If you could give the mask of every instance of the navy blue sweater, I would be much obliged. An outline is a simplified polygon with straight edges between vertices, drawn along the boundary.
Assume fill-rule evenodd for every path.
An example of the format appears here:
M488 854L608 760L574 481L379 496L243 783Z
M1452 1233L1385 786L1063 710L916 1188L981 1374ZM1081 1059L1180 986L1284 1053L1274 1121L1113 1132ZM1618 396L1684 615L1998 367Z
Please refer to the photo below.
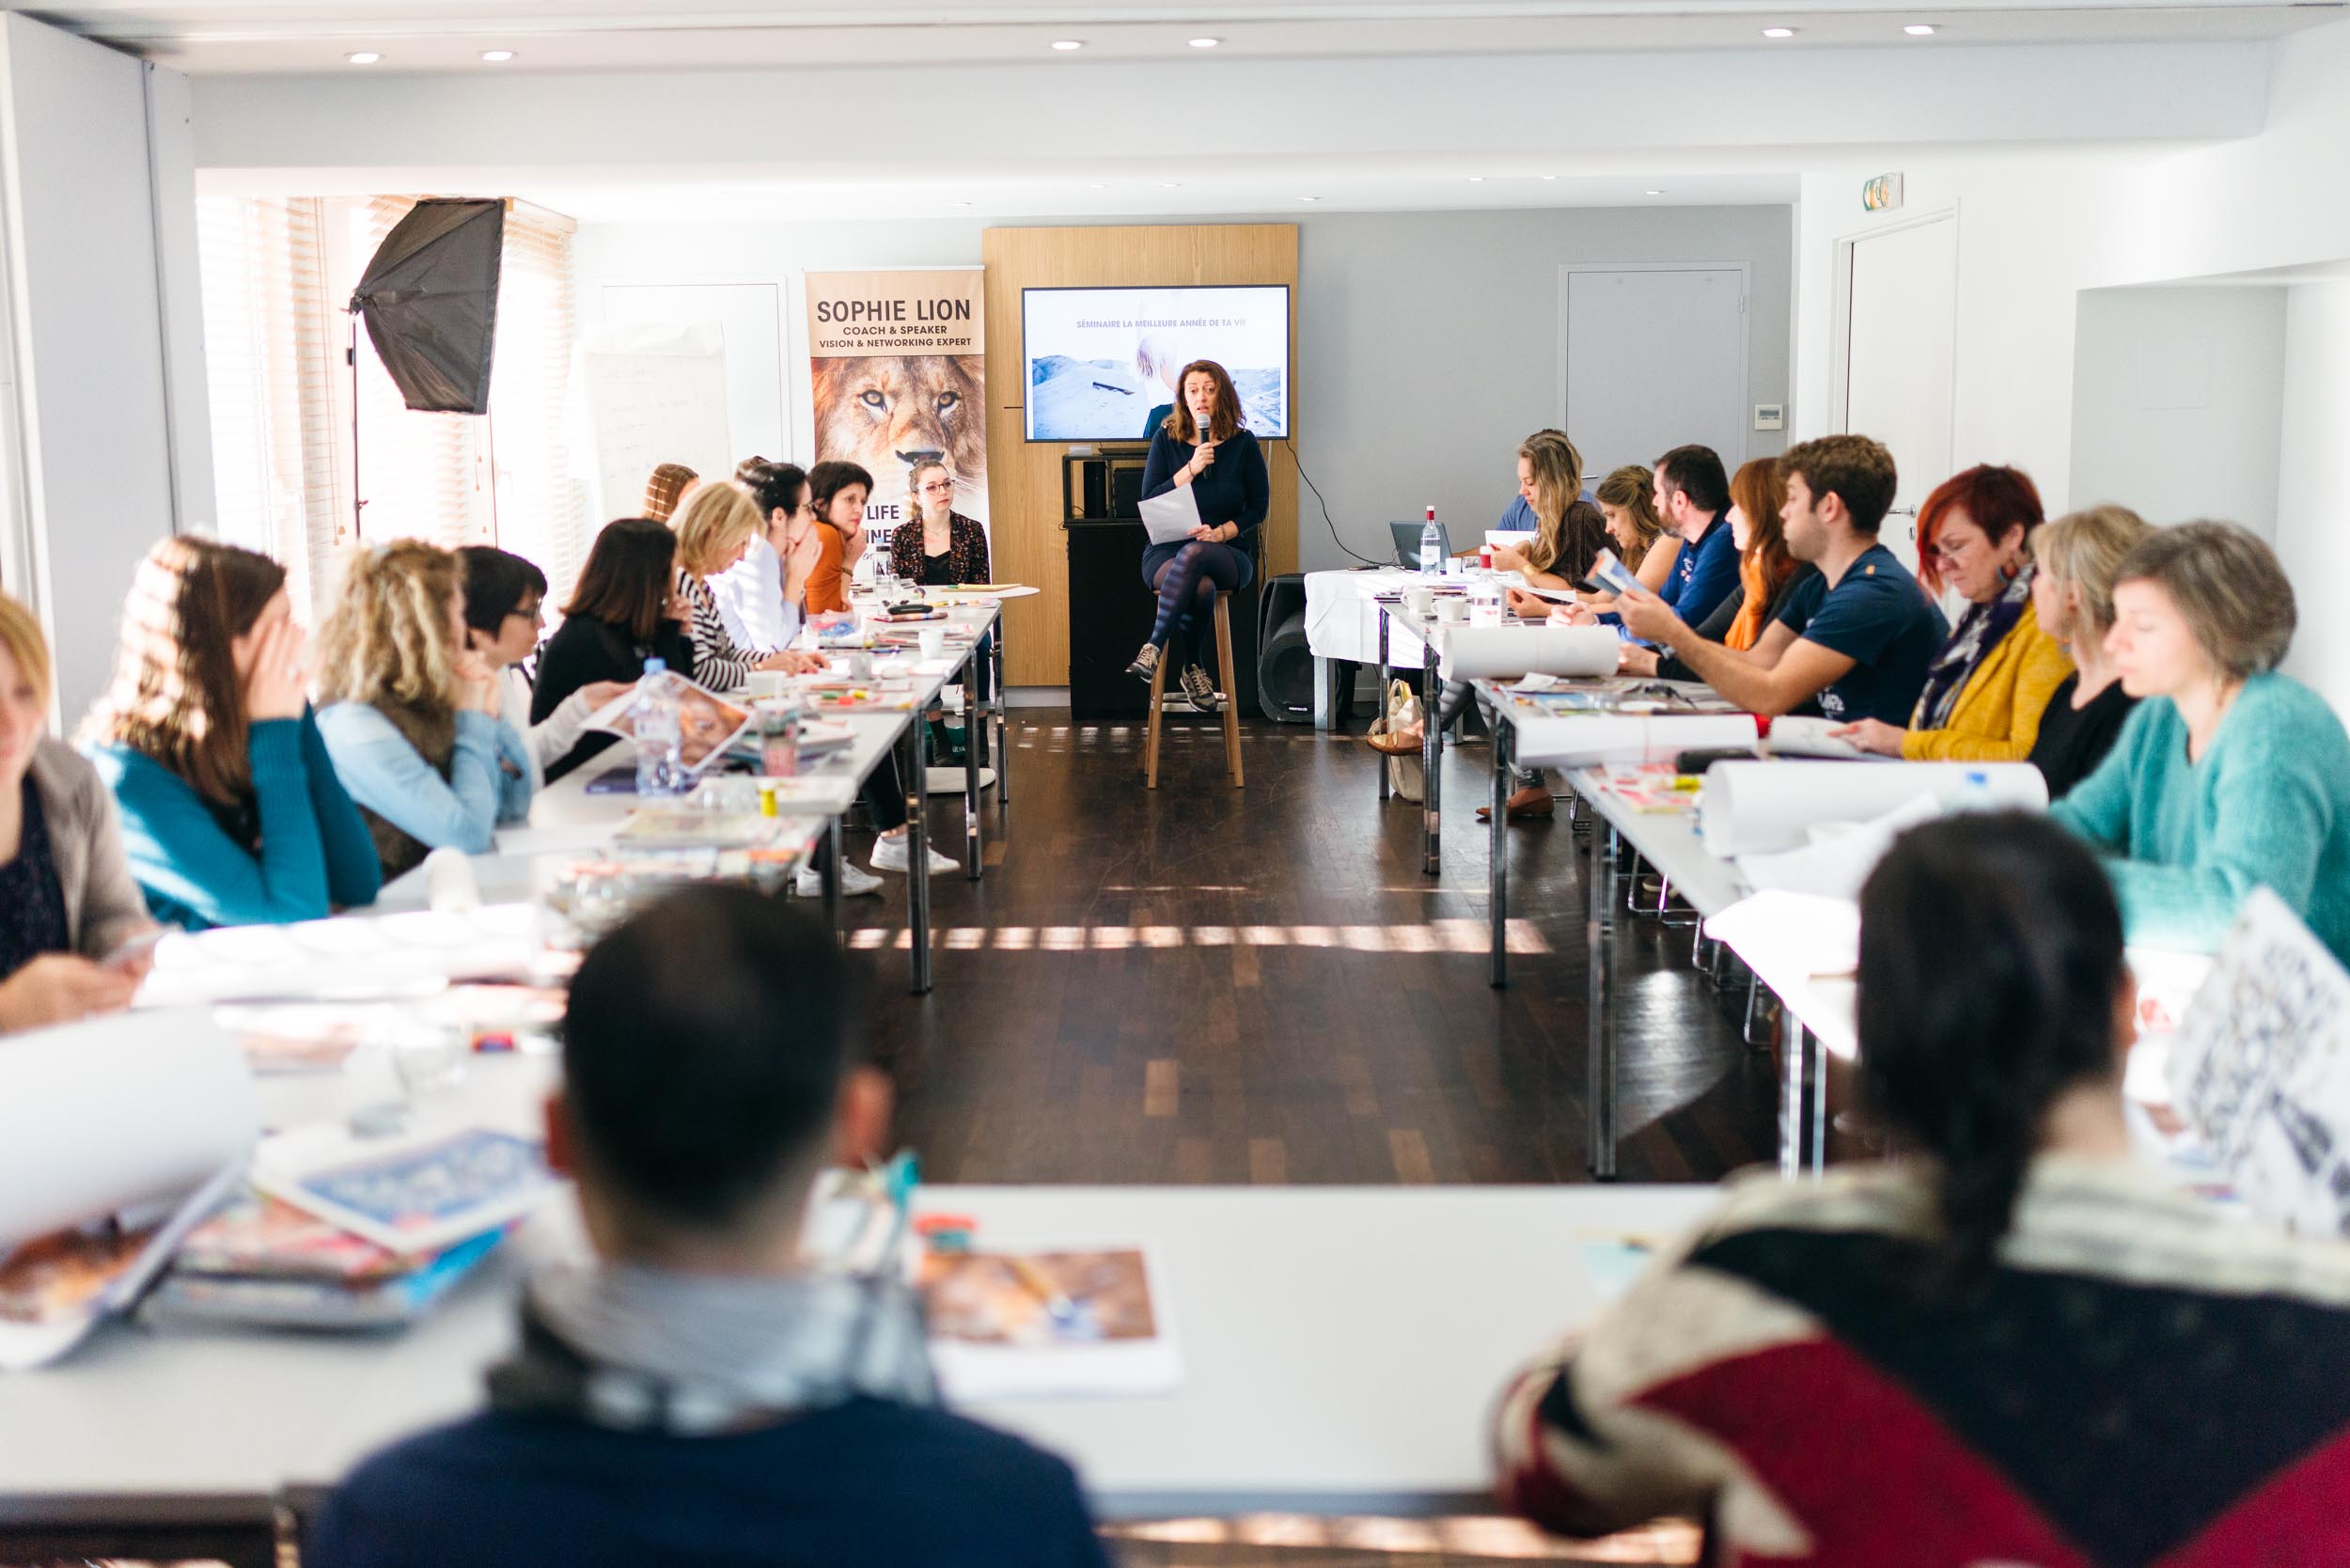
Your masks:
M1218 446L1212 463L1190 486L1202 522L1214 528L1229 522L1238 525L1235 540L1258 527L1266 518L1270 501L1269 476L1261 447L1252 433L1243 429ZM1174 476L1198 449L1195 444L1177 441L1163 427L1153 436L1146 463L1142 494L1145 499L1165 494L1175 489Z
M314 1522L303 1556L306 1568L760 1568L954 1565L964 1568L1108 1568L1070 1466L1020 1440L945 1412L867 1400L740 1435L688 1437L616 1432L575 1420L489 1413L423 1434L375 1455L352 1473Z

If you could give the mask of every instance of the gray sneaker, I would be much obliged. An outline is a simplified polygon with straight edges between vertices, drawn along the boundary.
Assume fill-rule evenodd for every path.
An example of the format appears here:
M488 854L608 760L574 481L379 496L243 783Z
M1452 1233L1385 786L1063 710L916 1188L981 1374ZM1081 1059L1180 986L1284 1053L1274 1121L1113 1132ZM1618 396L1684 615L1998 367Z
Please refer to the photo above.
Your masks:
M1155 644L1146 643L1126 669L1127 673L1148 682L1154 676L1162 655L1162 650Z
M1203 713L1214 713L1222 712L1223 700L1201 666L1195 664L1185 667L1181 676L1181 685L1184 695L1194 709Z

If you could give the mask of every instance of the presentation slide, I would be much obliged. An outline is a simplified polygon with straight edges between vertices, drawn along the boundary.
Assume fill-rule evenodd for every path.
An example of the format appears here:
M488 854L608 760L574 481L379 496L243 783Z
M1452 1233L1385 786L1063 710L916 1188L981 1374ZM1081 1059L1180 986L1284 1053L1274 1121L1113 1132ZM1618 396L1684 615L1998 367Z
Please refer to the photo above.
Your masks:
M1183 366L1201 358L1216 361L1230 374L1242 402L1247 428L1262 439L1289 435L1289 290L1286 286L1029 289L1023 291L1024 350L1026 365L1026 440L1058 442L1142 441L1152 433L1145 426L1152 408L1173 402Z

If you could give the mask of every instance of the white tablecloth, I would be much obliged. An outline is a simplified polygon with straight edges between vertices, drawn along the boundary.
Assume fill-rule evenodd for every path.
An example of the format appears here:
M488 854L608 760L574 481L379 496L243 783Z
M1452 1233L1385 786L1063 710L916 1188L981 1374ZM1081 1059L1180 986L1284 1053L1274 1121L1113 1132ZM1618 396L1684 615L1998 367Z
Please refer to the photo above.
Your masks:
M1372 598L1375 593L1396 590L1422 580L1418 572L1389 568L1373 570L1335 570L1305 573L1306 624L1310 651L1317 657L1376 666L1378 658L1379 610ZM1418 668L1425 663L1421 642L1399 623L1390 630L1389 662L1392 666Z

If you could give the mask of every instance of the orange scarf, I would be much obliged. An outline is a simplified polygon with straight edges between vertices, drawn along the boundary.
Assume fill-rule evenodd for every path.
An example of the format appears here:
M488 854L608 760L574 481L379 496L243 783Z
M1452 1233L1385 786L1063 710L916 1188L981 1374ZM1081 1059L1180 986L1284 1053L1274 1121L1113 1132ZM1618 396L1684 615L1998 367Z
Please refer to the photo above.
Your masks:
M1740 577L1744 591L1743 604L1725 635L1724 646L1734 651L1748 651L1756 644L1778 592L1797 564L1791 558L1783 562L1774 580L1765 584L1759 557L1750 555L1741 559Z

